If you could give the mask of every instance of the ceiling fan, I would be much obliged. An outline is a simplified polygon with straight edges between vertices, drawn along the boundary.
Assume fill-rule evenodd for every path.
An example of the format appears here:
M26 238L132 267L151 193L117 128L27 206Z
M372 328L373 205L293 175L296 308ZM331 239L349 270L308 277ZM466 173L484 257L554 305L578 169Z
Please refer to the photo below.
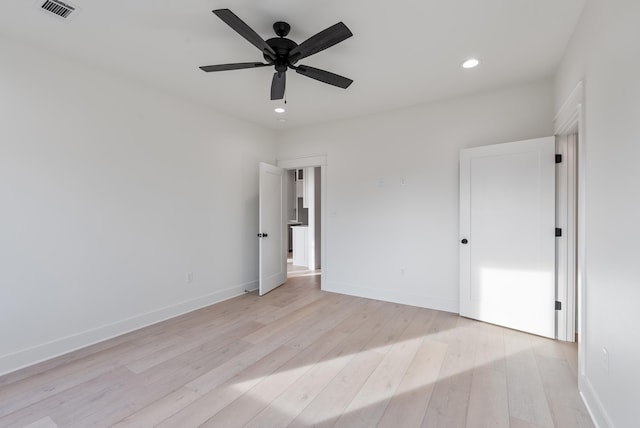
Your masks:
M320 69L296 63L300 60L330 47L345 40L353 35L346 25L340 22L320 32L299 44L287 38L290 28L288 23L279 21L273 24L273 29L278 37L271 38L265 41L256 32L237 16L228 9L218 9L213 11L218 17L248 41L262 51L265 62L255 62L237 63L203 66L199 68L206 72L221 71L274 66L275 70L272 81L271 90L271 100L279 100L284 98L286 81L286 72L289 68L304 76L338 87L345 89L354 81L345 77Z

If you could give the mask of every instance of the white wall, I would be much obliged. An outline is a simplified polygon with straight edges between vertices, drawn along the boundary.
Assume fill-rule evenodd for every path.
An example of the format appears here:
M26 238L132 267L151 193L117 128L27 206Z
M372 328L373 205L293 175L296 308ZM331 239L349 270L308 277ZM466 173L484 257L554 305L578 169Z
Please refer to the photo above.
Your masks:
M551 82L546 81L524 86L318 126L286 131L280 136L278 159L284 159L327 154L327 251L323 266L327 290L458 312L458 161L460 148L552 135L553 90Z
M260 127L213 112L205 107L75 64L0 39L0 250L0 374L137 327L242 293L245 288L254 288L257 277L257 166L259 161L275 162L275 135ZM193 272L193 283L186 284L186 272Z
M637 330L640 323L640 230L637 223L640 218L640 199L638 189L640 181L640 80L637 73L640 68L640 2L631 0L589 0L557 75L556 84L556 105L558 109L579 81L584 80L586 119L584 141L586 153L586 291L586 327L583 333L585 364L579 386L600 427L636 427L640 418L638 391L640 384L640 344ZM609 367L607 371L602 348L609 350Z

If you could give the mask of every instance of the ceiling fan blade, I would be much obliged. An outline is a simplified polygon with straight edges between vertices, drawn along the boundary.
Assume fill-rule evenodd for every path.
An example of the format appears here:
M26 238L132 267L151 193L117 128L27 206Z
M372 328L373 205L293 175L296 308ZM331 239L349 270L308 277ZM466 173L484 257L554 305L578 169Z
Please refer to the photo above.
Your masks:
M271 58L275 60L276 56L275 52L256 32L237 16L228 9L217 9L212 12L248 41L259 49Z
M340 22L320 32L301 43L301 44L290 51L289 58L290 62L294 63L299 60L319 52L345 40L353 35L347 26L344 23Z
M347 78L327 71L303 65L301 65L295 68L296 72L310 78L338 87L345 89L349 87L353 81L353 80Z
M266 66L270 66L270 64L261 63L257 62L249 62L247 63L235 63L214 65L204 66L198 67L202 70L206 72L224 71L242 69L263 67Z
M276 100L283 99L284 97L286 82L286 72L276 72L273 76L271 88L271 100Z

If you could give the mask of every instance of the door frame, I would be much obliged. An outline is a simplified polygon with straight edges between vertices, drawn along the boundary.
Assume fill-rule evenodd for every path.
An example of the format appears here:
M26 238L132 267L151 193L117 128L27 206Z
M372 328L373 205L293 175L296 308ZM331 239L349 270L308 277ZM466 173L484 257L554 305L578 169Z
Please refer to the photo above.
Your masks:
M577 150L578 168L577 178L578 182L577 191L578 196L577 213L577 244L576 248L577 264L577 308L573 307L574 301L568 301L566 307L574 309L565 311L564 317L575 314L575 309L578 309L578 354L579 384L585 381L585 363L587 332L586 327L587 308L586 301L588 297L586 291L587 278L586 271L586 161L585 109L584 102L584 83L580 81L560 108L554 119L554 135L559 136L564 136L572 134L578 134ZM565 322L575 322L566 318Z
M321 290L325 290L329 268L328 268L329 262L327 256L327 214L327 155L317 155L315 156L310 156L294 158L276 159L276 166L286 169L292 169L310 167L319 167L321 170L320 191L321 189L320 201L321 205L320 210L321 242ZM286 222L285 218L282 222Z
M577 171L578 163L577 158L578 130L556 136L556 153L562 156L561 162L556 164L556 226L563 231L556 241L556 300L561 302L561 309L556 311L556 339L564 341L575 342L577 308L575 304L577 295L577 246L576 230L577 224Z

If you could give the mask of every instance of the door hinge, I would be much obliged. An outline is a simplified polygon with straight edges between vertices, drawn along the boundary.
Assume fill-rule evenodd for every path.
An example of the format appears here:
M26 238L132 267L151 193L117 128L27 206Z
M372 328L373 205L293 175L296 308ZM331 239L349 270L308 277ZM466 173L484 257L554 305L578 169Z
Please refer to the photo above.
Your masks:
M562 163L562 154L556 154L555 157L555 163L557 164Z
M555 228L555 237L562 237L562 229L560 228Z
M555 310L562 310L562 305L560 301L555 301Z

